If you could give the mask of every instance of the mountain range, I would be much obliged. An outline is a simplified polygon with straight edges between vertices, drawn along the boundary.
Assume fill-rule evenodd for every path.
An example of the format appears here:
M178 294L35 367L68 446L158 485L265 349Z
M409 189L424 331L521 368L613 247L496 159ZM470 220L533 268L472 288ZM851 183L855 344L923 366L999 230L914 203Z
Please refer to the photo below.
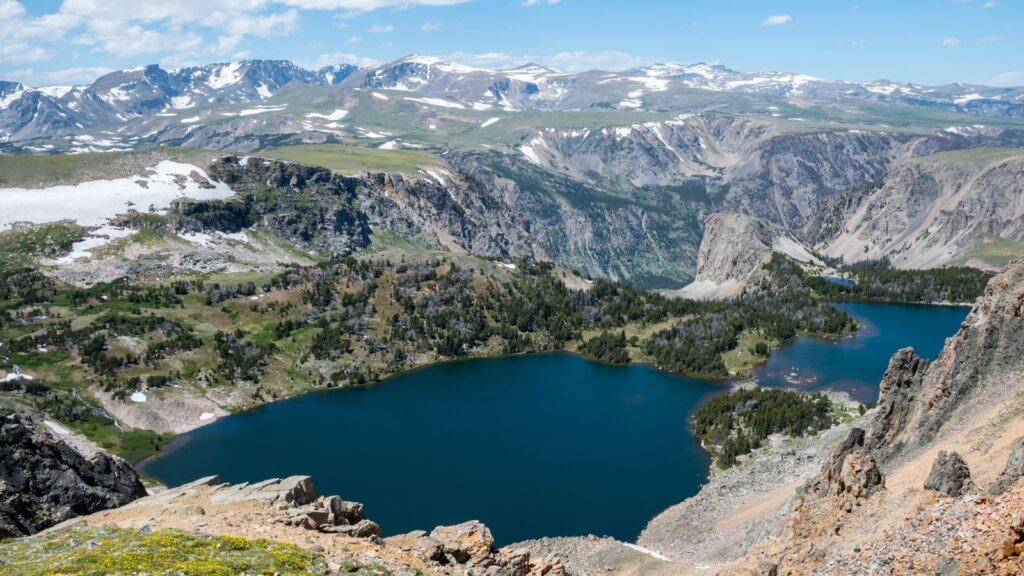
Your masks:
M166 70L157 65L111 72L87 86L58 86L31 88L14 81L0 82L0 139L10 142L68 134L95 127L111 126L143 117L230 104L247 104L270 99L288 86L337 86L336 94L362 90L389 90L402 92L429 105L457 109L519 111L567 111L608 110L656 112L686 108L703 99L720 100L724 94L743 99L743 105L772 117L791 117L791 109L813 104L864 106L887 104L995 118L1024 118L1024 88L1002 88L957 83L937 87L882 80L870 82L831 81L797 73L746 73L711 64L657 64L619 72L589 71L572 75L534 64L503 70L490 70L462 65L439 58L413 55L368 69L345 64L308 71L288 61L250 60Z

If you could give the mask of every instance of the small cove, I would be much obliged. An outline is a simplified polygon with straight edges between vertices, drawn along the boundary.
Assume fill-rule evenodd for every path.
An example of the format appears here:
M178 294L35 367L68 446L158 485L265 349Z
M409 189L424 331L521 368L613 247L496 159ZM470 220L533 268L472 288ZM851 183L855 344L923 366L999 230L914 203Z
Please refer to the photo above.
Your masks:
M338 390L299 397L226 418L175 439L160 456L143 463L140 471L172 486L216 473L226 482L253 481L296 474L312 475L320 492L366 503L367 516L381 524L386 535L479 518L491 528L500 545L542 536L599 534L632 542L652 516L694 494L707 479L709 459L690 434L689 418L704 399L727 390L727 384L674 376L644 365L608 366L568 354L549 354L440 364L398 376L374 388ZM878 381L893 351L910 345L932 359L966 315L966 308L839 303L865 326L856 336L836 341L801 337L779 348L756 375L763 385L789 386L807 390L840 389L865 402L876 398Z

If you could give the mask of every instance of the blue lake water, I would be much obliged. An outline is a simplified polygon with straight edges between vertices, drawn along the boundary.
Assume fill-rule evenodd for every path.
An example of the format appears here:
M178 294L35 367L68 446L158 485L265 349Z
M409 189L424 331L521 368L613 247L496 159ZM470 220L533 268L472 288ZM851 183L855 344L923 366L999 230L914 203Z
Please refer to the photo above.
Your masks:
M761 386L779 386L811 391L830 389L848 392L854 398L862 402L877 401L879 382L893 353L903 347L913 347L920 356L930 359L937 358L946 339L955 333L969 311L968 307L861 303L835 303L862 323L862 327L855 336L838 339L827 339L801 336L775 350L770 359L756 371L756 377Z
M594 363L569 354L475 360L439 365L401 375L373 388L334 391L303 396L228 417L175 439L160 456L143 463L140 471L173 487L212 473L231 483L300 474L312 475L321 493L365 502L367 516L381 524L386 535L477 519L489 525L500 545L541 536L598 534L633 541L652 516L695 493L707 478L709 459L690 434L689 419L702 401L727 389L726 384L672 376L642 365L617 367ZM768 385L795 385L808 389L841 388L867 400L876 398L878 381L895 349L911 344L932 358L966 315L963 308L841 304L866 326L858 336L834 341L801 337L779 349L758 375Z

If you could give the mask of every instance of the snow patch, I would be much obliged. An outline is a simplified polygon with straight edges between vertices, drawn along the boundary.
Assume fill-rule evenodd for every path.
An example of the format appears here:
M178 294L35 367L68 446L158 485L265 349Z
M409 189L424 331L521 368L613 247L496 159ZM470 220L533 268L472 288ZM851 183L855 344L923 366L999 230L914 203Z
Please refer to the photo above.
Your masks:
M285 110L287 108L287 104L276 106L259 106L252 108L243 110L238 113L238 116L242 117L270 112L277 112Z
M143 403L147 402L147 396L145 392L139 391L135 391L130 396L130 400L137 403Z
M636 551L650 556L656 559L664 561L670 561L670 559L664 555L656 551L636 544L628 543L624 543L625 546Z
M56 434L63 436L69 435L70 433L67 429L60 425L55 422L48 420L44 420L44 425Z
M218 71L216 75L211 77L207 82L208 86L216 90L236 83L240 81L242 77L238 72L242 65L242 62L233 62L223 66Z
M521 145L518 150L531 162L539 166L542 164L539 157L531 145Z
M499 117L493 117L483 122L480 126L481 128L485 128L494 124L501 120L500 119Z
M337 109L329 114L312 113L306 114L305 118L319 118L324 119L330 121L335 121L340 120L346 117L350 113L346 110L341 109Z
M422 104L457 109L465 109L465 107L461 104L438 98L423 98L405 97L404 99Z
M64 185L38 189L8 188L0 189L0 227L1 231L21 222L44 223L72 220L83 226L102 226L110 218L134 208L140 211L166 211L174 200L185 197L200 200L227 199L235 194L225 184L211 180L206 172L193 165L164 160L148 173L120 179L87 181L76 185ZM190 177L194 172L213 187L205 188ZM116 233L108 230L104 234Z
M128 237L134 234L135 231L127 229L110 226L103 226L91 232L82 240L74 243L70 253L56 260L58 264L67 264L79 259L87 258L91 256L91 251L97 248L104 246L117 239Z

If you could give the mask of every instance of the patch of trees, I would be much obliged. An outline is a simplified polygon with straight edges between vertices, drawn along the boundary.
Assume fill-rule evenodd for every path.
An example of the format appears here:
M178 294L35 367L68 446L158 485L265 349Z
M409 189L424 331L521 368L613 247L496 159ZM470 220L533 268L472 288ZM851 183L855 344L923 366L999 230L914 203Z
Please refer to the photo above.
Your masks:
M623 330L616 333L604 332L597 336L583 342L579 349L581 353L596 360L613 364L629 364L630 356L626 349L627 341Z
M837 423L830 400L822 394L804 394L790 390L757 388L737 390L728 394L712 398L699 409L694 420L694 434L702 444L716 459L717 464L722 468L729 468L737 463L737 457L758 449L770 435L778 433L793 437L799 437L827 429Z
M214 337L214 346L220 360L215 369L218 376L227 381L242 380L258 382L260 378L262 370L266 365L268 357L275 351L274 343L254 343L245 338L245 334L239 330L230 334L218 330Z
M904 270L892 268L888 260L878 260L851 264L840 268L845 276L853 282L848 286L805 272L797 264L776 253L768 265L774 276L795 277L800 283L826 298L915 303L960 302L972 302L982 294L993 274L973 268L965 267L948 267L923 270Z

